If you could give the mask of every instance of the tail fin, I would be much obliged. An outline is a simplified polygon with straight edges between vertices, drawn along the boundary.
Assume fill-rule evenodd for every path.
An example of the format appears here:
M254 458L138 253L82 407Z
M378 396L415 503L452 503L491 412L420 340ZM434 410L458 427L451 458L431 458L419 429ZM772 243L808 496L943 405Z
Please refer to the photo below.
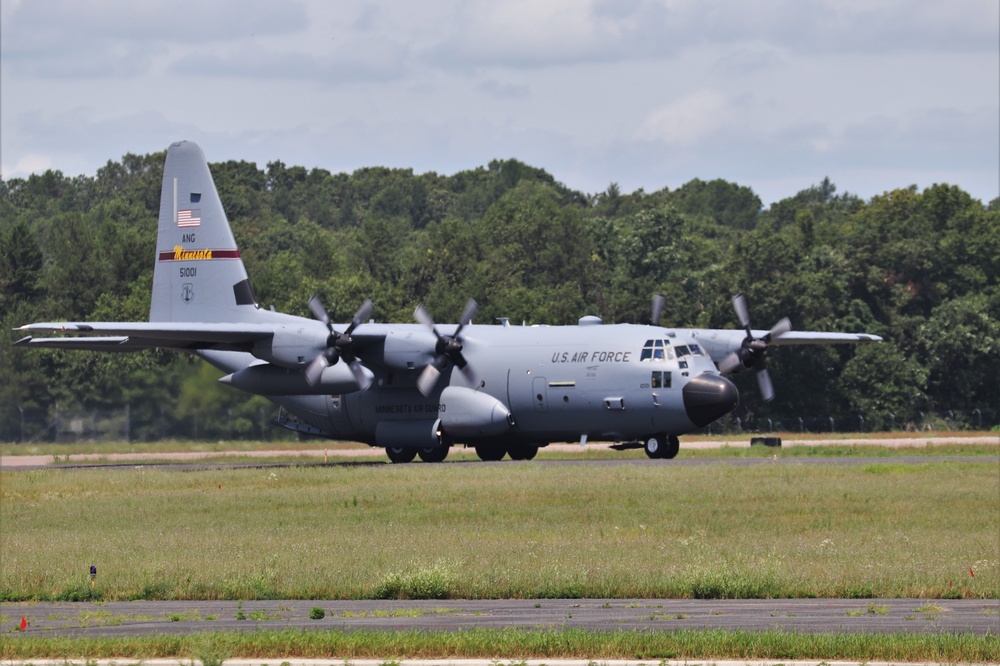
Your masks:
M249 283L247 274L203 152L195 142L177 142L168 147L162 185L150 317L151 322L175 321L194 322L247 322L259 319L259 308Z

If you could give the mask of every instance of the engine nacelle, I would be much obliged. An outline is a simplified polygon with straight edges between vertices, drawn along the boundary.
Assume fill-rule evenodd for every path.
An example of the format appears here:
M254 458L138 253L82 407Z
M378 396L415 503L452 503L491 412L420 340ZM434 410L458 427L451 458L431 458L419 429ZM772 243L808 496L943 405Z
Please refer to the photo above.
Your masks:
M400 332L396 331L389 331L384 340L384 361L385 365L395 370L420 370L433 360L437 339L430 331L411 329Z
M221 378L219 381L250 393L261 395L336 395L359 391L358 382L347 363L339 362L324 369L320 378L314 385L310 385L306 380L302 370L286 368L264 363L248 367ZM362 368L369 378L369 384L374 375L366 368Z
M439 410L440 426L445 435L457 439L487 437L500 435L508 431L513 424L513 417L505 405L491 395L468 388L448 385L441 393Z
M251 352L255 357L285 368L298 368L306 365L325 349L329 332L322 323L305 321L302 325L290 326L284 325L277 328L269 339L257 341L254 345Z

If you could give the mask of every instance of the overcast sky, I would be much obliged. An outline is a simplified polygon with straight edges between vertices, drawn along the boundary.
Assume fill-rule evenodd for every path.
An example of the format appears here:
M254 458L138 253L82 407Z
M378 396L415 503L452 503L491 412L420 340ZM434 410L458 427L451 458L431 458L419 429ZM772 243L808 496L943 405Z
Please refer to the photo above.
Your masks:
M263 168L271 160L338 172L379 165L450 174L509 156L544 169L568 186L592 194L615 182L626 192L678 187L693 178L730 180L753 188L767 205L829 177L839 188L867 199L890 189L943 182L958 185L987 204L1000 190L1000 3L996 0L829 1L571 0L272 1L268 0L2 0L0 7L0 169L5 179L56 168L67 175L92 174L110 158L160 151L179 138L198 141L211 161L248 160Z

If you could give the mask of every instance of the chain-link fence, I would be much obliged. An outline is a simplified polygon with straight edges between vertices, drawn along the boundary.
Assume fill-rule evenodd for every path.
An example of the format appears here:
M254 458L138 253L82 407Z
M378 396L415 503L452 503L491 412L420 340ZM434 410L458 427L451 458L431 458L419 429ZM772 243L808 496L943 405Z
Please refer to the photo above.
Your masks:
M287 432L271 423L278 411L261 409L249 416L245 413L235 414L230 410L218 414L181 420L175 419L166 413L138 414L127 405L118 409L81 411L56 408L47 410L26 406L17 406L11 417L0 422L0 441L29 443L46 442L68 443L84 441L154 441L168 439L214 440L270 440L287 438Z
M1000 423L1000 413L994 408L974 408L969 410L951 410L944 412L919 412L915 415L899 416L891 412L824 415L818 414L765 417L757 417L752 414L727 417L700 430L698 434L724 434L780 432L789 433L843 433L896 432L987 431L997 428Z

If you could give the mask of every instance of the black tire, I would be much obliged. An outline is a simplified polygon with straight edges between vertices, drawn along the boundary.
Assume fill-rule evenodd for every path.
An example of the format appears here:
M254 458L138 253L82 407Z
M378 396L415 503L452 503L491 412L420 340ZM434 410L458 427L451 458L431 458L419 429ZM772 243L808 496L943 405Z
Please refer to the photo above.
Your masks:
M516 444L508 446L508 455L513 460L532 460L536 455L538 450L538 446L529 444Z
M449 447L444 445L436 447L427 447L418 449L417 453L423 462L434 463L442 462L448 456Z
M503 446L491 445L478 445L474 447L478 457L483 461L501 461L508 451Z
M662 457L666 459L672 459L676 457L679 451L680 446L679 439L674 434L667 437L666 445L663 450Z
M643 448L647 456L651 459L659 459L663 457L663 453L666 445L666 437L662 435L650 435L645 440Z
M415 448L407 447L387 447L386 452L391 462L396 463L408 463L412 461L417 454L417 450Z

